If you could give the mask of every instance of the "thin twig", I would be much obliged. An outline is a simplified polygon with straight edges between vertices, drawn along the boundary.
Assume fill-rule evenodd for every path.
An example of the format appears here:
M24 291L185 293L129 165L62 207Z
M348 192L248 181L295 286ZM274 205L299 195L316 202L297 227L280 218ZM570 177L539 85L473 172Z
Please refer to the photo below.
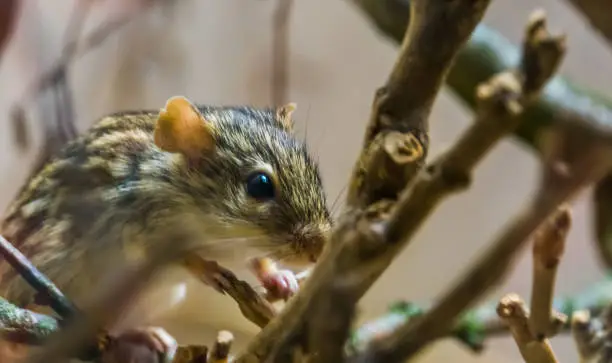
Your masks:
M514 339L526 363L558 363L548 339L537 339L531 332L529 325L529 313L522 299L518 295L510 294L502 298L497 309L499 315L509 326Z
M77 307L63 295L59 289L43 274L34 266L30 263L28 259L8 241L4 237L0 236L0 253L7 262L27 281L29 285L33 287L37 292L52 309L63 318L70 318L78 311Z
M90 33L81 40L74 34L67 33L66 38L67 43L58 59L29 85L23 95L12 107L12 115L15 115L14 124L20 132L17 134L24 134L22 130L25 124L25 110L27 103L49 88L59 87L59 91L56 95L57 125L45 121L44 125L46 141L36 160L30 172L32 175L39 171L49 159L54 154L77 133L73 118L70 114L65 115L65 108L72 108L72 96L67 84L66 73L70 65L79 58L100 45L113 34L138 16L143 14L148 9L161 2L155 1L144 1L141 8L137 9L134 13L124 14L115 19L109 20ZM80 29L82 25L76 17L86 11L90 5L76 5L84 7L75 9L73 23L67 30L71 31ZM87 0L78 0L79 2L91 3ZM64 107L58 105L63 103Z
M273 18L272 63L271 76L272 105L277 106L282 106L289 102L288 98L289 82L289 50L290 43L289 34L291 15L294 0L276 0L277 3Z
M63 70L59 72L54 85L53 90L56 100L55 104L57 116L56 123L57 131L66 142L76 138L78 133L76 127L74 117L73 95L68 80L69 68L68 70L69 63L65 63ZM65 32L62 52L69 58L75 53L77 47L82 33L83 27L87 19L94 2L89 0L77 0L75 4Z
M218 333L216 341L211 352L210 359L210 363L228 363L229 358L229 354L231 349L234 338L232 334L228 331L222 331Z
M81 40L76 39L66 44L66 48L52 66L35 79L35 81L28 87L19 104L23 105L30 99L54 84L59 74L70 64L93 49L99 46L111 36L130 22L141 16L153 5L159 3L156 1L143 1L143 8L139 8L133 13L123 14L116 19L111 19L89 33Z
M221 273L222 275L221 285L224 292L231 296L237 303L241 311L245 317L257 325L261 328L265 327L268 323L276 314L276 310L264 296L253 289L251 285L244 281L237 278L231 271L223 269Z
M239 307L243 315L252 322L262 328L276 315L276 311L269 301L265 298L263 294L258 293L251 285L244 281L237 278L233 272L221 266L215 261L209 261L196 254L191 254L185 259L185 266L196 276L201 277L206 281L213 284L214 288L221 293L225 293L232 297Z
M554 216L537 231L533 245L533 276L529 324L532 335L538 340L553 336L567 323L567 316L553 312L553 306L554 290L556 278L556 271L565 247L565 240L571 225L571 218L569 209L561 208Z
M55 318L41 314L35 313L28 310L19 308L0 297L0 337L4 340L25 344L40 344L52 333L59 330L60 326L58 322Z
M501 299L497 309L498 314L508 325L521 354L527 363L556 363L557 361L548 339L557 334L567 322L567 316L558 313L553 310L553 300L556 270L564 250L565 240L571 225L571 219L569 208L561 205L552 216L539 227L535 234L533 248L534 269L533 273L531 311L528 312L524 302L517 294L510 294Z

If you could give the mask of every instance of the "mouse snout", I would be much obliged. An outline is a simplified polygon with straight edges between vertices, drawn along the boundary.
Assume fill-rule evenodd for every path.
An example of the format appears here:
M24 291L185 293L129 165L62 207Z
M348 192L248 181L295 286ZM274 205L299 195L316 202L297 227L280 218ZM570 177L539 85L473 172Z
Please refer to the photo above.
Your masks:
M299 228L296 234L296 239L298 242L299 249L303 251L310 262L313 263L317 261L322 252L328 237L329 226L325 225L321 226L317 225Z

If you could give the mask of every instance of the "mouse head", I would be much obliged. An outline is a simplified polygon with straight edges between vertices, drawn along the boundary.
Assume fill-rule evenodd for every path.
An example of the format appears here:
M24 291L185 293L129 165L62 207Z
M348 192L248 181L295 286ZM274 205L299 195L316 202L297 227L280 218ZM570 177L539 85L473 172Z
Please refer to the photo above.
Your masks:
M296 107L293 103L277 108L261 109L249 107L197 107L181 96L170 99L160 113L155 132L155 143L164 151L181 155L183 172L180 179L186 190L205 213L213 215L231 228L251 227L260 232L260 238L252 239L268 256L288 265L296 266L314 262L321 253L331 222L318 166L307 150L306 144L295 137L292 130L293 122L291 116Z

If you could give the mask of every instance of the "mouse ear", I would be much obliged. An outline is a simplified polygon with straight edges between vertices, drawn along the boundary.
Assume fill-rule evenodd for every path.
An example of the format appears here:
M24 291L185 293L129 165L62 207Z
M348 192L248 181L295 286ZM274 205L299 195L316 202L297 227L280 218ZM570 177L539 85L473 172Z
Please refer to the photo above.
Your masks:
M162 150L173 153L180 153L191 159L198 157L213 150L215 145L214 143L212 125L203 116L197 108L187 98L180 96L176 96L168 99L164 108L160 110L154 133L154 142Z
M297 108L297 103L289 103L276 109L276 119L280 124L282 129L288 132L292 132L294 123L293 122L292 115Z

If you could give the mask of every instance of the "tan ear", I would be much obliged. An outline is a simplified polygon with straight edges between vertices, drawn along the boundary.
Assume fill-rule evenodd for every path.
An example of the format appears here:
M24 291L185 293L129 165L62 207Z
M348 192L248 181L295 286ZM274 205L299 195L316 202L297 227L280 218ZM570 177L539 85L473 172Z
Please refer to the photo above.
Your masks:
M189 100L181 96L176 96L168 99L164 108L160 110L154 133L154 140L156 145L162 150L173 153L180 153L190 158L196 158L204 153L211 152L214 148L214 143L212 126Z
M293 132L293 122L292 115L297 108L297 103L289 103L285 105L277 108L276 112L276 116L277 120L281 125L282 128L288 132Z

